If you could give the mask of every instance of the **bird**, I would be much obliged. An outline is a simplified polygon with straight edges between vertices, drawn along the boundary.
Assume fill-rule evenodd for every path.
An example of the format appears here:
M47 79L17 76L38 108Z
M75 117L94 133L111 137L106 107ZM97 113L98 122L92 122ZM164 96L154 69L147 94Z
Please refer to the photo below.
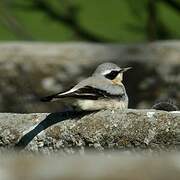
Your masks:
M81 81L75 85L75 86L68 90L63 92L59 92L55 94L41 98L41 101L46 102L54 101L63 98L71 98L75 99L74 104L74 106L78 109L91 111L91 110L114 109L118 109L123 110L128 108L128 95L127 95L125 87L122 82L123 78L123 73L132 68L132 67L121 68L115 64L110 62L106 62L99 65L95 70L91 76Z

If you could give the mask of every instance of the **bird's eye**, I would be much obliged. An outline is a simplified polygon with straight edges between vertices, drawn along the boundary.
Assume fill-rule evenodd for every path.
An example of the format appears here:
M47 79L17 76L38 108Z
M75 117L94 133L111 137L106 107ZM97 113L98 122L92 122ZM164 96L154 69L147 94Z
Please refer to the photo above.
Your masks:
M115 79L120 72L121 71L112 71L104 76L106 77L106 78L111 80Z

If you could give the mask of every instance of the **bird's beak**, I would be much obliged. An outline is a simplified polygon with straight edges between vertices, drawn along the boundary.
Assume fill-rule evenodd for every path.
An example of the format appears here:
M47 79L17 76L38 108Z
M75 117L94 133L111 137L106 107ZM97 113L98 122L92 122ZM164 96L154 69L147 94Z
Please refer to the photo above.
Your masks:
M124 68L123 67L122 72L129 71L127 70L132 69L132 67L126 67L128 68Z

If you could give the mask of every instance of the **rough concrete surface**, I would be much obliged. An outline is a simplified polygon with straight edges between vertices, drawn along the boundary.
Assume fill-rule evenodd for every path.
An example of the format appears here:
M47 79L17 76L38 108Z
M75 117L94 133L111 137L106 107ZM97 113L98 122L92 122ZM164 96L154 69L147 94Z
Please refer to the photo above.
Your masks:
M165 150L179 150L180 138L180 111L169 112L150 110L136 110L130 109L126 111L114 110L105 110L97 112L63 112L47 114L49 113L20 114L2 113L0 115L0 144L2 149L13 149L16 143L16 148L25 149L27 151L47 153L56 152L62 152L70 154L76 152L83 152L87 150L93 150L102 152L106 150L128 150L132 151L145 150L152 150L156 151Z

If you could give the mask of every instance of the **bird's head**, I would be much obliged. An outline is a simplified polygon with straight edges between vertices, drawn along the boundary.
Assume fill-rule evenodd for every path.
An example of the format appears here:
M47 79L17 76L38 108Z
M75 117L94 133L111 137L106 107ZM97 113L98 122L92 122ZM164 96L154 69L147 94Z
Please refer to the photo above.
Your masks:
M94 75L102 75L106 78L110 80L115 84L120 84L122 83L123 75L124 72L132 68L133 67L121 68L115 64L113 63L102 63L104 64L100 64L97 68L93 74Z

